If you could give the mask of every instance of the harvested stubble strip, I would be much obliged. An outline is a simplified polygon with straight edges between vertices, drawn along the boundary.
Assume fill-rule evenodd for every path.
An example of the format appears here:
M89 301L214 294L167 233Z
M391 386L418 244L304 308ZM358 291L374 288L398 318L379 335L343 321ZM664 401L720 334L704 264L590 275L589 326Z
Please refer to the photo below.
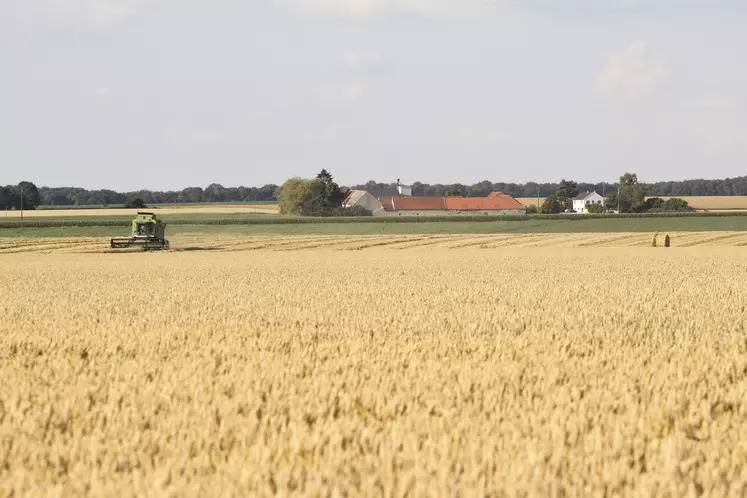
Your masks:
M586 241L579 244L579 247L585 247L602 246L606 244L614 243L627 240L631 238L633 234L626 234L622 235L616 234L605 234L589 240L588 237ZM646 234L646 236L650 239L650 234Z
M465 235L456 243L450 243L443 245L444 248L453 250L456 249L463 249L472 248L484 244L504 240L508 238L515 237L510 235Z
M584 234L542 234L535 240L529 239L518 244L517 247L532 248L555 247L572 247L577 246L580 241L585 240Z
M281 249L285 251L307 250L314 249L337 248L342 245L359 244L371 240L369 236L363 237L355 237L351 238L344 236L330 236L324 240L302 244Z
M344 248L344 250L353 250L351 251L363 250L373 248L382 248L386 247L388 248L395 245L404 244L410 242L421 241L425 239L425 236L399 236L388 240L376 239L372 239L376 241Z
M509 247L526 247L526 244L531 244L532 242L541 240L544 238L544 234L528 234L526 235L506 235L493 237L493 240L489 241L485 244L477 246L482 249L493 249Z
M728 244L721 244L721 242L741 238L746 234L737 232L738 233L730 233L725 235L709 234L705 234L700 237L677 245L679 247L688 247L700 245L730 245Z
M433 249L441 247L445 243L453 242L457 240L462 240L464 237L460 235L434 235L425 238L421 241L411 243L411 244L395 247L396 250L404 250L420 248L426 249L429 248Z
M294 246L300 243L309 243L324 240L324 237L320 236L308 238L299 239L294 236L269 236L232 247L230 251L237 251L241 252L246 251L251 251L267 249L271 250Z

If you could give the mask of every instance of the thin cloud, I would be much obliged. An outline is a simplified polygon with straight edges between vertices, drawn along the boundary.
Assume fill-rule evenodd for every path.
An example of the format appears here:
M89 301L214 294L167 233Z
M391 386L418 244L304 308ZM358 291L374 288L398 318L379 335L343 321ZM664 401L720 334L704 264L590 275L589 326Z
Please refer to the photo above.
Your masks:
M594 91L597 96L614 98L629 97L645 97L653 95L659 86L668 76L663 62L653 56L650 52L648 43L644 40L638 40L622 50L609 53L606 58L605 65L596 77L594 84Z
M106 27L125 20L137 15L144 0L33 0L32 6L35 10L44 15L76 20L98 27Z
M370 53L354 51L348 51L344 53L343 59L346 65L352 68L362 68L382 62L382 56L378 53Z
M328 14L340 17L366 17L389 14L412 14L430 16L450 16L484 14L496 10L499 0L362 0L295 0L295 8L299 11L305 13L319 13Z
M716 110L732 108L740 105L740 101L733 97L717 94L708 94L697 101L698 105L703 108Z
M346 102L350 102L358 100L362 98L365 92L365 86L359 82L352 82L338 85L326 85L319 90L319 98L324 102L333 103Z

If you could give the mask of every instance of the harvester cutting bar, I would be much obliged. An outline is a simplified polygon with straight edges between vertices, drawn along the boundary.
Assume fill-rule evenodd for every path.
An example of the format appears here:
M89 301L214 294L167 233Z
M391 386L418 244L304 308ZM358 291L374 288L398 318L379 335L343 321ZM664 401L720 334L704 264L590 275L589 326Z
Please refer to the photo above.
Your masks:
M123 249L133 247L140 247L146 250L164 250L169 248L168 241L161 239L131 237L133 238L112 238L110 244L112 249Z

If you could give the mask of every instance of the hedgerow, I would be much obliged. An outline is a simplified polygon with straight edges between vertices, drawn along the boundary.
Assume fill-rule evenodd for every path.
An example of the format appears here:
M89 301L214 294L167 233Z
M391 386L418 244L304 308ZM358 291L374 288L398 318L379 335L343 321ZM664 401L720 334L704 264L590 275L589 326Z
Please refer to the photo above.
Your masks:
M593 219L633 219L656 218L705 218L742 217L747 216L747 212L670 212L664 213L583 214L562 214L550 215L546 214L493 216L485 215L431 216L343 217L258 217L211 219L166 219L167 225L278 225L364 223L384 224L393 223L420 223L449 222L453 223L480 222L489 223L493 222L550 221L556 220L573 221L583 221ZM31 228L94 227L130 227L130 219L98 219L86 217L80 219L50 220L17 220L0 222L0 229Z

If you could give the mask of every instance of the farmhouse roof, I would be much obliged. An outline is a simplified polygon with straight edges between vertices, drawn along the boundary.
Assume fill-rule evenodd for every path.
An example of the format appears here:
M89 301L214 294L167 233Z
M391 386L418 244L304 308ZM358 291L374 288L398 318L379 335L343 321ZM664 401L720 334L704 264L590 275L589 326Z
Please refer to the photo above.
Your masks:
M596 194L596 191L591 191L593 192L586 191L588 192L581 193L574 198L574 200L584 200L593 194Z
M350 205L352 206L368 193L364 190L352 190L348 192L348 194L342 204L345 206Z
M395 210L443 210L447 209L446 204L443 197L434 197L421 196L417 197L392 197L392 203Z
M471 198L457 197L446 197L446 206L448 210L475 211L519 210L526 207L512 197L498 192L494 192L487 197L482 198L478 197Z
M486 197L476 197L472 198L458 197L412 196L375 196L385 210L390 212L401 211L490 211L513 210L522 210L526 207L511 196L498 192L493 192ZM355 191L349 195L344 204L350 203L360 195L365 195L366 191Z

